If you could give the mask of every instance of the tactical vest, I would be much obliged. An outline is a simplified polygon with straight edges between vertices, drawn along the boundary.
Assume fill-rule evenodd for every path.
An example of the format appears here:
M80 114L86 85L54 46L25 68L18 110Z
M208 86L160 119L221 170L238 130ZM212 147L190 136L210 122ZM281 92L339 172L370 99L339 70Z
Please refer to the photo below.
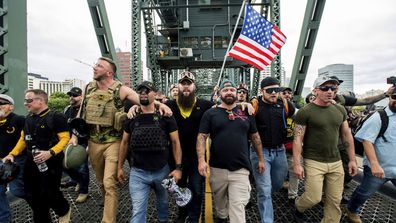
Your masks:
M116 113L123 110L123 106L120 98L119 93L122 83L116 80L107 90L101 90L97 89L97 85L96 81L93 81L88 84L84 101L84 108L83 117L88 124L97 125L104 127L110 127L114 125Z
M161 116L158 114L154 114L152 123L143 123L139 122L139 117L135 117L138 118L134 124L133 130L130 135L130 150L135 151L143 152L158 151L163 151L168 148L170 144L167 133L161 128L160 123Z

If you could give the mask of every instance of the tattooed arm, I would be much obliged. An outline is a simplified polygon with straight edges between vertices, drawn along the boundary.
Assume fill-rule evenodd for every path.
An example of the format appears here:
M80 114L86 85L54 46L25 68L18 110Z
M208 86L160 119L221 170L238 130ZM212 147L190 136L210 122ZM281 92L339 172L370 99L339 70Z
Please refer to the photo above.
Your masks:
M209 134L207 134L199 133L197 137L197 142L196 147L198 159L198 170L200 174L201 175L205 177L207 176L208 170L208 166L205 160L205 153L206 145L206 141L209 136Z
M346 148L348 153L349 161L348 165L349 173L351 176L355 176L357 173L357 165L355 155L355 150L354 146L353 137L350 129L348 125L347 121L344 121L341 126L341 140Z
M264 173L265 169L264 157L262 149L262 143L259 135L258 132L257 132L250 135L250 139L255 150L257 154L259 161L257 168L257 170L260 174Z
M306 126L298 124L295 124L294 131L293 150L293 166L294 172L299 179L303 179L305 177L304 174L304 170L301 164L302 145L305 133L306 127Z

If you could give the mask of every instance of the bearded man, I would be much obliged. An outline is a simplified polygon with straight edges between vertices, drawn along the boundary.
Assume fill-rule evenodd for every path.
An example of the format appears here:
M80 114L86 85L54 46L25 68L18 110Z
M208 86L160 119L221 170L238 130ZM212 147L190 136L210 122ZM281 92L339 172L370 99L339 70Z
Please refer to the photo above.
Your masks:
M254 167L254 172L263 173L265 168L264 159L262 152L262 146L254 117L242 110L240 106L237 106L237 90L234 84L228 80L224 80L220 87L221 105L207 110L201 120L197 142L197 154L199 162L198 170L201 175L207 177L208 166L205 160L206 139L210 137L212 141L210 149L210 182L214 200L214 205L216 212L216 222L222 223L227 221L228 216L231 223L246 222L245 215L245 207L249 200L251 187L249 180L250 168L248 138L250 138L253 147L258 155L258 161Z
M195 94L196 91L195 78L194 74L186 70L179 75L178 86L178 96L176 99L167 101L166 105L170 107L176 120L179 130L179 134L182 151L182 161L183 165L182 172L182 177L178 184L182 187L187 187L193 192L193 199L187 207L183 208L179 208L179 214L177 222L185 222L188 215L187 222L198 222L201 214L201 209L203 197L203 186L204 178L197 171L198 161L196 153L196 142L201 119L205 111L212 107L213 103L206 100L197 98Z

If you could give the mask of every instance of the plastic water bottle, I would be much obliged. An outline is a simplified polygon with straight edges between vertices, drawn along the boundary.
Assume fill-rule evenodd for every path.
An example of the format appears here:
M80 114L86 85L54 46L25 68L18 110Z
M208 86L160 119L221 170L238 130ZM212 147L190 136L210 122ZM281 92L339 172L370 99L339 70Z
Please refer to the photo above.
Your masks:
M48 170L48 166L47 166L46 162L41 162L43 163L37 163L38 170L41 172L44 172ZM36 146L33 146L32 148L32 152L33 156L35 156L39 154L40 150L36 149Z

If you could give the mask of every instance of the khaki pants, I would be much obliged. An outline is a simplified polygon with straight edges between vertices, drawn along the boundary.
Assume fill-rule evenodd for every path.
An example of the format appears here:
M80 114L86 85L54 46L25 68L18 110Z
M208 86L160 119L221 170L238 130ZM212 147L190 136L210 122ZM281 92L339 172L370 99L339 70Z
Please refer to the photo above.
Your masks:
M340 205L342 197L344 176L344 172L341 160L333 163L324 163L308 159L304 159L305 179L305 192L296 201L296 206L299 212L303 212L320 202L322 198L322 190L324 189L325 202L324 203L324 216L321 222L324 223L340 223L341 213Z
M102 223L115 223L116 219L118 204L117 172L117 168L118 156L120 145L120 141L109 143L100 144L89 141L88 144L88 153L92 167L95 172L97 181L102 189L102 194L104 198L104 208L102 220Z
M245 217L245 207L248 202L250 197L250 193L251 189L249 179L249 171L245 169L240 169L236 171L230 171L226 169L215 168L211 168L210 177L210 183L213 194L214 201L214 205L216 212L218 218L226 219L229 214L230 223L241 223L246 222Z

